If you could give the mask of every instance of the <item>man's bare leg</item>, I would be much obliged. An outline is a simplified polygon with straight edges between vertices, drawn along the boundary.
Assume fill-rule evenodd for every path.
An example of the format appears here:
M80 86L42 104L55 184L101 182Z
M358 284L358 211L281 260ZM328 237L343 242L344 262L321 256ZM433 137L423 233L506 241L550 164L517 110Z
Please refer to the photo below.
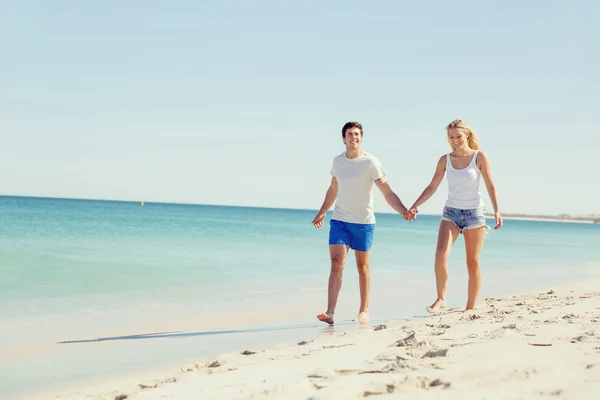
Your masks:
M331 270L330 272L328 288L328 302L327 311L318 315L317 317L320 321L325 322L331 325L334 323L334 314L338 297L342 284L342 279L343 271L349 247L345 245L330 245Z
M465 239L466 257L469 278L468 279L468 298L465 310L474 310L480 290L481 284L481 273L479 263L480 255L487 232L485 227L481 227L479 228L465 230L463 234Z
M360 307L358 316L353 320L356 322L368 322L369 320L368 308L369 304L371 279L370 268L370 251L355 251L356 262L358 270L360 293Z
M459 234L459 229L452 222L448 221L442 220L439 227L438 238L435 257L435 274L436 282L437 298L431 306L426 307L426 309L429 313L433 313L441 308L445 308L446 304L446 288L448 277L448 259L452 245L453 245Z

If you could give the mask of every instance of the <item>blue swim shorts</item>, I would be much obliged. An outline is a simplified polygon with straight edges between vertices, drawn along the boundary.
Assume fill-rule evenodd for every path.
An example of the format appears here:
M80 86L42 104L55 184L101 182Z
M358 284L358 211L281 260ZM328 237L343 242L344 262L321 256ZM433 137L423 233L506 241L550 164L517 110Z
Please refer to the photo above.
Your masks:
M329 240L329 244L340 244L348 246L354 250L361 251L370 251L372 245L375 227L375 224L366 224L350 223L332 219L330 223Z
M446 206L443 211L442 220L450 221L458 228L460 233L462 233L466 230L476 228L484 227L488 230L490 229L485 220L484 208L483 207L476 209L459 209Z

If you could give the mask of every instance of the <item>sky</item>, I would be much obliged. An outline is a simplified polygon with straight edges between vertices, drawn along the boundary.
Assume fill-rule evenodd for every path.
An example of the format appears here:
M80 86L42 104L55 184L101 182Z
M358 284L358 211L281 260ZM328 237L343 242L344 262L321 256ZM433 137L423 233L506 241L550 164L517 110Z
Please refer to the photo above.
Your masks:
M600 111L600 28L597 22L600 5L596 0L548 1L330 1L147 1L0 0L0 194L315 209L320 207L329 183L332 158L344 151L340 129L346 121L357 120L365 126L363 148L381 160L391 186L408 207L430 182L438 158L449 150L444 127L455 118L466 119L482 139L481 148L489 155L503 213L600 215ZM446 182L420 210L424 214L439 214L447 195ZM393 212L376 188L376 212ZM482 182L482 192L489 212L492 205Z

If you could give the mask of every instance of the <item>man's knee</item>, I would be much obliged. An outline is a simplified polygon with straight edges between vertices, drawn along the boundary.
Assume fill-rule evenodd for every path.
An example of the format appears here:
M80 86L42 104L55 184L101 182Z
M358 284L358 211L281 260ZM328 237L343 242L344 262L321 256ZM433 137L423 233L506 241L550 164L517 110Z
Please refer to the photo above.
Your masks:
M344 270L345 259L340 257L332 257L331 260L331 271L335 273L340 273Z
M366 273L370 272L370 267L368 263L357 263L358 272L361 273Z

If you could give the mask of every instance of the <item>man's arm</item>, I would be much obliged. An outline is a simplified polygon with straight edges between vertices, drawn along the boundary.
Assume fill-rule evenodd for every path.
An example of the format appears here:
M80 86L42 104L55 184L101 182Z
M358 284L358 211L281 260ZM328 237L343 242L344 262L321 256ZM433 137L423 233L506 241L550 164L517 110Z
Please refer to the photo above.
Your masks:
M404 216L407 210L398 196L394 192L391 188L385 177L383 177L375 181L375 183L383 195L386 201L393 209L399 213Z
M326 212L331 208L335 201L337 196L338 190L338 183L336 178L332 175L331 183L326 193L325 198L321 207L319 211L315 217L312 222L317 229L322 227Z

